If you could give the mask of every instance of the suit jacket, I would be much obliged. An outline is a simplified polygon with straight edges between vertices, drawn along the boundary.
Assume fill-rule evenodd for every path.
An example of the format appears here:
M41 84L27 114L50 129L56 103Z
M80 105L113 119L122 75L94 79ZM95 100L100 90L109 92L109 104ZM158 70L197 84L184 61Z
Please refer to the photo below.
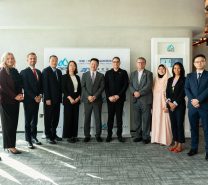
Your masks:
M81 96L81 86L80 77L77 75L75 75L76 79L77 79L78 85L77 91L78 92L74 93L74 86L70 76L68 74L64 74L66 75L63 75L62 80L62 91L64 95L63 98L63 104L65 105L67 104L71 104L67 97L70 96L74 99L78 97L79 96Z
M97 70L95 80L93 85L93 83L91 77L90 71L89 71L85 73L84 73L82 77L82 100L86 103L88 103L88 96L96 96L96 98L95 102L102 102L102 93L104 89L104 75L98 71Z
M120 98L118 99L121 101L125 101L126 99L126 89L127 91L129 81L127 71L119 68L117 72L116 72L112 69L106 72L105 77L105 89L107 101L108 101L108 98L113 95L119 95Z
M29 67L21 71L20 75L21 75L23 80L24 96L24 103L35 103L34 97L39 96L41 93L42 95L42 78L41 71L37 69L36 70L37 75L38 77L38 81L34 74L31 68Z
M21 76L20 76L18 71L14 68L9 69L9 75L7 72L5 68L3 67L4 68L0 68L0 103L7 104L13 104L19 102L14 99L18 94L22 93L22 83Z
M188 98L188 108L192 108L195 109L191 103L191 100L194 99L198 99L200 104L200 105L199 109L203 109L208 110L208 71L204 70L201 77L199 85L197 82L197 73L195 72L188 74L185 83L185 92Z
M140 85L138 82L138 72L137 70L131 73L130 80L130 91L132 95L133 99L133 103L139 102L140 103L144 105L148 104L152 104L153 98L152 90L153 82L153 76L152 72L149 71L145 69L144 70L140 80ZM139 98L135 98L133 95L133 93L136 91L140 92L141 96Z
M44 103L47 100L51 100L52 102L52 104L61 103L62 101L62 90L61 86L62 82L62 75L61 70L60 70L56 68L56 72L58 72L55 74L50 66L46 68L42 71L42 79L43 89ZM57 78L58 76L58 80Z
M185 77L180 77L175 85L174 90L173 90L172 86L174 78L175 77L170 77L168 80L167 86L166 89L166 97L168 100L169 98L171 102L175 102L174 101L178 104L178 107L182 105L183 106L185 106L185 92L184 88L185 82Z

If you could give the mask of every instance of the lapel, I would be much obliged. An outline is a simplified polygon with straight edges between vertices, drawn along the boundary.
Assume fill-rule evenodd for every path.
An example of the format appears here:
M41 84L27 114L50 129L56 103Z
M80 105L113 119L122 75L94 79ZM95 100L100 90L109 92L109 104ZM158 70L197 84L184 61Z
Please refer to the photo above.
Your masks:
M173 93L175 92L178 86L178 84L180 84L181 77L179 77L178 81L176 83L174 88ZM174 78L172 78L171 81L171 89L172 87L172 83L173 85Z
M87 82L87 84L88 82L91 87L93 85L90 71L88 71L87 73L86 71L86 76L87 80L86 78Z
M73 93L74 91L74 86L71 78L70 75L67 74L67 79L70 85L69 84L69 89L71 92L71 89Z
M200 83L199 84L197 83L198 84L198 88L201 86L202 83L202 84L205 78L206 75L205 70L203 71L202 75L201 74ZM197 82L199 82L197 81Z
M135 83L136 86L135 86L137 90L139 87L138 77L138 73L137 69L134 73L134 77Z
M56 76L56 75L51 67L49 67L50 72L51 71L52 77L57 83L58 81L58 80ZM56 71L57 75L58 75L58 71ZM58 77L59 77L60 76L58 76Z
M98 71L96 71L96 75L93 86L95 85L95 84L98 80L99 76Z

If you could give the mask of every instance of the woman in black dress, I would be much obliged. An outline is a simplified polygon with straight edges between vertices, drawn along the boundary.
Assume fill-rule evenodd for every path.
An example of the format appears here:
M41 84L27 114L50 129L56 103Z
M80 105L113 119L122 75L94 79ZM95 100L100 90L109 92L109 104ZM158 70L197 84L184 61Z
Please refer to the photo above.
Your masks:
M67 138L68 142L74 143L74 142L78 141L77 137L78 131L78 125L79 111L79 107L81 95L81 85L80 78L77 74L77 65L75 61L70 61L67 67L67 70L65 75L63 75L62 82L62 88L64 95L63 99L64 109L64 121L63 134L63 138Z
M20 76L18 72L15 68L15 59L12 53L6 52L8 53L3 54L1 61L0 70L0 111L2 128L3 138L3 147L13 154L17 154L21 153L20 151L16 149L16 133L18 121L19 111L19 102L23 100L22 87L22 81Z
M182 151L182 145L185 141L184 130L184 122L186 106L185 101L185 92L184 88L185 82L185 73L183 65L178 62L174 64L172 69L173 77L169 78L168 81L166 92L167 103L168 105L171 124L173 136L174 144L173 146L168 149L171 151L177 153Z

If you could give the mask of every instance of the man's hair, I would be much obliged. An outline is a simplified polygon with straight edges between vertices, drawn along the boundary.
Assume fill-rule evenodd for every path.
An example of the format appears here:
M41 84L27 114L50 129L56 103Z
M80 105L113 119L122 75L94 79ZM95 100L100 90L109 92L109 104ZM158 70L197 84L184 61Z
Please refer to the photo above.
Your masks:
M91 58L90 60L90 64L92 61L96 61L99 66L99 60L96 58Z
M143 60L146 64L146 59L144 57L140 57L136 59L139 60Z
M120 58L116 56L116 57L113 58L112 61L115 59L117 59L120 63Z
M52 55L49 57L49 61L51 58L56 58L58 61L58 57L56 55Z
M34 52L29 52L31 53L27 54L27 58L31 55L38 57L37 56Z
M193 64L195 60L195 59L199 57L204 58L205 61L206 59L205 55L201 54L199 54L197 55L193 58Z

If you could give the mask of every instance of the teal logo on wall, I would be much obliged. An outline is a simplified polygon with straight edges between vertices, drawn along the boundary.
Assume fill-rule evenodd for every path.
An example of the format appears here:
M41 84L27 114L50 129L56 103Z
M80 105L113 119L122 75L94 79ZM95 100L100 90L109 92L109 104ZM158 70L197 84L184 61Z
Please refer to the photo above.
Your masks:
M58 68L64 70L62 69L66 69L69 62L68 61L65 57L64 59L63 59L59 61L57 66Z
M175 48L173 44L169 44L167 47L167 51L170 52L174 52L175 50Z

